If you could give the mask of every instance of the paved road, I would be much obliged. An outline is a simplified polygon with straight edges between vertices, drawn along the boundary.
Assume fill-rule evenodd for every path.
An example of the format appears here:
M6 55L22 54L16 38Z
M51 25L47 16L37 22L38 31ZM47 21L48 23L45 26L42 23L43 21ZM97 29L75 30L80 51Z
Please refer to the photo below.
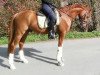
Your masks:
M93 39L87 39L71 40L64 40L64 45L63 54L65 66L64 67L60 67L55 64L57 63L56 60L57 42L58 41L49 41L33 43L29 43L25 44L25 53L26 57L29 61L29 63L28 64L24 64L20 62L19 63L18 54L18 48L16 51L15 60L15 64L17 69L15 71L11 71L9 68L7 58L6 52L7 50L7 45L1 46L0 47L0 75L100 75L100 40L99 38L95 38Z

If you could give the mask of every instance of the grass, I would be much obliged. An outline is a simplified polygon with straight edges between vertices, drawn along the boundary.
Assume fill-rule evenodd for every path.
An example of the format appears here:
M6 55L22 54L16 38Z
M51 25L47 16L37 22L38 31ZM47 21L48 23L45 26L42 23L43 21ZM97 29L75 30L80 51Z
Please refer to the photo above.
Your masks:
M100 32L96 31L92 31L94 32L69 32L65 37L65 39L75 39L88 38L93 38L100 37ZM39 34L40 35L34 34L29 34L26 40L26 42L33 42L40 41L44 41L48 40L48 36L47 35L43 35ZM7 44L8 42L8 38L6 37L1 37L0 40L0 45L3 44Z
M94 31L92 32L69 32L65 37L65 38L74 39L87 38L93 38L100 37L100 32Z
M8 42L8 38L6 37L0 37L0 45L3 44L7 44Z

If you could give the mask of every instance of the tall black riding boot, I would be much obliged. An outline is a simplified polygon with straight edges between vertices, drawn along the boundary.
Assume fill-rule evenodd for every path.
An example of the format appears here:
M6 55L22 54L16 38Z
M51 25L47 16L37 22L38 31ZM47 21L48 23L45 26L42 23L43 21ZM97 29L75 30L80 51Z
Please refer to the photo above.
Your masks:
M55 30L53 25L47 29L49 30L48 34L48 38L51 39L55 39Z

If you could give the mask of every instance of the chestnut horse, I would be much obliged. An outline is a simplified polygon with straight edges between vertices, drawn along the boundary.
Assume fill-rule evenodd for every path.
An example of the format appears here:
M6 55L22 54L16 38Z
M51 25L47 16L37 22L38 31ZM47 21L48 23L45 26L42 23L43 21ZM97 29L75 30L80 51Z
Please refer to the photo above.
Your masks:
M14 55L15 49L17 44L19 44L19 56L22 62L23 61L24 63L28 63L28 62L24 55L23 46L26 38L29 32L33 30L35 32L41 34L39 33L43 34L47 34L48 32L48 28L44 28L44 29L39 28L37 18L37 12L30 10L25 10L27 11L22 11L14 15L11 22L10 29L10 37L9 41L8 48L9 59L10 69L16 69L14 65ZM71 5L59 8L60 9L57 9L60 15L59 19L60 21L59 25L57 27L57 32L59 37L58 39L58 43L57 58L58 65L63 66L64 64L62 60L62 54L63 42L65 34L70 30L71 24L71 23L73 20L74 19L78 16L80 17L82 26L85 28L86 28L86 26L91 15L91 11L90 7L87 6L83 4L75 4Z

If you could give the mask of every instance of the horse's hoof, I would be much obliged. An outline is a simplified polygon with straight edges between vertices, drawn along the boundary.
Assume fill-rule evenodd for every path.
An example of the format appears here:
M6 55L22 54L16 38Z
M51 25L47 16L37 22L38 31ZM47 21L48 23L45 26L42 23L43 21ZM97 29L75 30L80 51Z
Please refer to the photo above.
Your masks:
M17 68L13 65L11 66L10 67L11 70L15 70Z
M58 64L56 65L60 66L64 66L64 63L62 62L58 62Z
M25 59L21 61L26 64L29 62L27 61L29 60Z

